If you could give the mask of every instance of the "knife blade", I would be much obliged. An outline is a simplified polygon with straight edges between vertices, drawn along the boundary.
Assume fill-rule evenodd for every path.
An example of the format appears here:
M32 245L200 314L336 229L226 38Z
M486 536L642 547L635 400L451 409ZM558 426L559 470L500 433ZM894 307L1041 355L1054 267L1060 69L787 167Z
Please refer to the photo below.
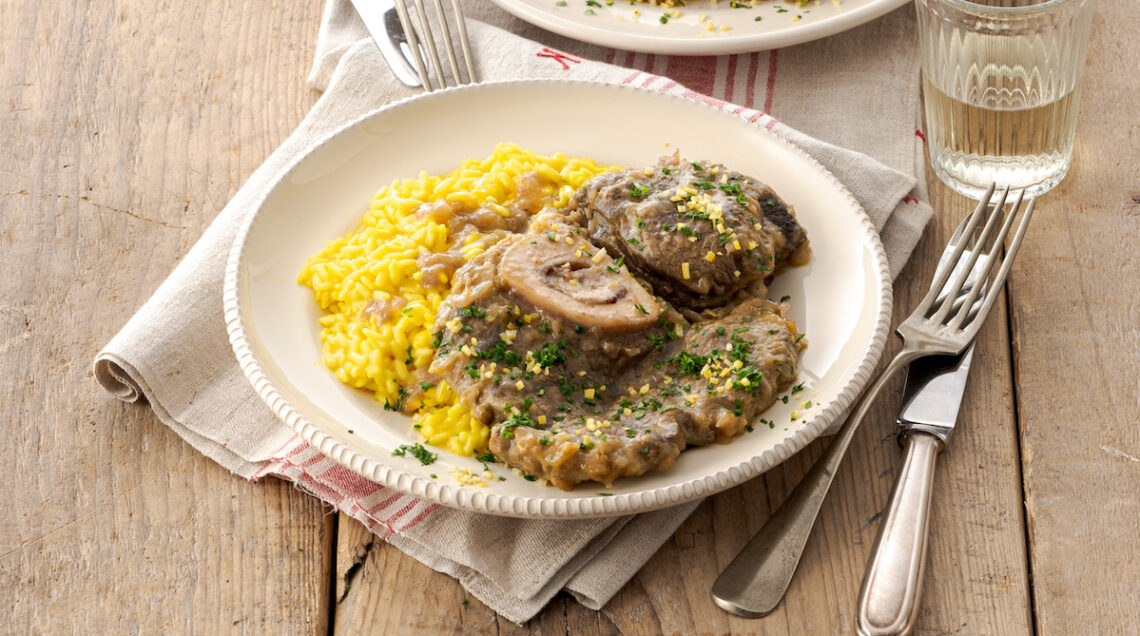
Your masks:
M394 0L350 0L363 22L369 34L377 45L393 73L401 82L410 87L420 87L422 83L402 47L408 47L408 42L401 24Z
M900 427L900 441L905 449L905 455L880 526L858 597L856 628L861 635L906 634L913 628L917 614L926 559L929 518L936 460L955 427L974 352L973 343L959 356L929 356L910 363L897 422Z
M909 365L897 422L904 431L921 431L936 435L944 444L954 428L972 360L974 348L973 343L959 356L930 356L916 360Z

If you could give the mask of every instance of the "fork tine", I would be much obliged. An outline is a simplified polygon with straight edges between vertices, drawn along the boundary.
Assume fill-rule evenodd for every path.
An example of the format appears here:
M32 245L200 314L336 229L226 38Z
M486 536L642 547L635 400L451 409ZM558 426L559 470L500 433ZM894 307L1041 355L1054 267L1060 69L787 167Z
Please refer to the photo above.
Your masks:
M456 54L446 13L443 7L441 0L434 0L434 4L442 31L445 48L454 80L455 86L463 83L459 65Z
M953 271L965 248L967 241L961 240L953 252L946 260L945 264L939 266L936 270L935 276L926 295L917 305L916 312L925 314L930 308L935 300L943 290L947 280ZM961 237L971 236L976 226L982 211L986 209L996 187L992 184L989 189L975 210L964 220L955 233L957 236L961 232Z
M1003 191L999 200L993 207L987 218L982 230L973 241L966 261L956 276L948 289L949 296L953 298L959 295L967 278L974 267L993 228L998 220L1004 213L1004 207L1009 191L1008 187ZM929 318L934 321L940 323L945 319L951 307L951 303L942 303ZM973 234L964 234L963 239L965 239Z
M977 317L971 323L969 329L974 332L978 329L995 302L998 296L1004 288L1004 283L1021 244L1034 211L1036 199L1031 199L1023 215L1020 223L1012 239L999 269L992 282L992 286L988 289L982 305L978 312Z
M995 238L993 246L986 256L984 263L978 273L978 280L983 281L989 278L990 274L1004 247L1004 242L1022 205L1025 191L1021 191L1016 201L1007 215L998 234ZM947 325L956 329L963 324L967 317L967 313L959 310ZM972 305L979 295L982 285L975 285L969 291L964 302Z
M415 0L417 10L422 28L423 39L425 40L427 50L430 55L429 60L437 77L440 88L446 87L446 83L445 74L438 53L433 33L424 4L423 0Z
M469 82L474 83L478 81L474 66L469 37L466 30L464 17L462 9L460 5L460 0L452 0L453 9L455 14L461 45L463 52L465 64L467 69Z
M425 63L421 54L418 36L410 17L405 0L395 0L399 20L407 38L408 47L424 90L430 92L434 90L432 83L426 69Z

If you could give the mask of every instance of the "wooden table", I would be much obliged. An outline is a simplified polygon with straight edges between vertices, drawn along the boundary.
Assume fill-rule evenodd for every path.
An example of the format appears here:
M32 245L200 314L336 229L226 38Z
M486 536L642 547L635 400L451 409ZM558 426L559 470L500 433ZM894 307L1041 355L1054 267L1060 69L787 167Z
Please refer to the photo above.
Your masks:
M859 581L899 459L892 428L901 380L884 394L842 468L785 603L767 619L751 621L729 616L714 607L707 592L716 575L819 455L821 441L762 477L708 500L600 613L561 595L528 624L519 628L465 595L460 585L371 537L354 520L329 514L315 499L276 479L250 485L198 454L142 407L110 399L91 378L92 357L154 290L244 180L295 126L318 96L305 83L323 2L118 1L112 3L9 0L0 4L0 80L3 86L0 168L0 358L5 362L0 404L9 440L0 447L1 495L11 506L0 522L0 633L359 633L849 633ZM1017 634L1136 633L1140 628L1140 301L1140 261L1134 241L1140 234L1140 74L1135 73L1140 16L1131 0L1101 0L1097 9L1073 170L1058 189L1044 197L1001 304L982 332L957 434L939 472L920 633ZM935 219L896 288L896 322L915 304L948 233L969 204L933 181Z

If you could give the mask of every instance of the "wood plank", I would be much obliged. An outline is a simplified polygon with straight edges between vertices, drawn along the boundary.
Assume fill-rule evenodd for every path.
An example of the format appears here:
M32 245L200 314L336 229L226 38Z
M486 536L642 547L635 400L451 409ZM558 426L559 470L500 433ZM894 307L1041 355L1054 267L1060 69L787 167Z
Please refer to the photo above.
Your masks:
M1140 135L1136 103L1140 77L1133 72L1140 17L1129 0L1107 0L1097 4L1091 45L1084 79L1073 168L1056 190L1044 196L1012 276L1011 299L1026 505L1028 513L1037 626L1042 634L1099 633L1134 633L1140 620L1140 542L1135 531L1140 512L1140 382L1136 371L1140 355L1140 304L1137 300L1140 263L1134 244L1140 233Z
M566 594L560 594L536 617L521 627L500 616L477 599L466 594L459 582L447 575L435 572L372 535L357 521L341 513L338 523L337 548L338 574L334 632L340 634L376 633L423 634L492 634L508 636L526 634L612 634L618 631L602 613L587 609ZM354 564L346 569L340 565L345 562Z
M360 523L342 514L339 521L337 560L352 556L359 564L350 570L343 586L344 594L338 596L334 611L334 633L347 634L365 633L458 634L470 631L477 633L494 633L496 614L473 599L468 599L462 588L456 580L433 571L367 532Z
M0 404L11 434L0 455L9 472L0 489L10 511L0 521L0 605L6 606L5 629L20 633L323 632L327 612L329 523L315 500L274 479L252 486L209 461L160 424L145 405L126 406L106 396L88 371L95 353L165 277L247 175L295 125L316 96L303 87L320 7L206 2L43 3L20 0L0 4L0 18L6 26L0 44L0 80L6 88L0 128L6 151L0 158L0 251L4 256L0 284L0 348L8 378L0 387Z

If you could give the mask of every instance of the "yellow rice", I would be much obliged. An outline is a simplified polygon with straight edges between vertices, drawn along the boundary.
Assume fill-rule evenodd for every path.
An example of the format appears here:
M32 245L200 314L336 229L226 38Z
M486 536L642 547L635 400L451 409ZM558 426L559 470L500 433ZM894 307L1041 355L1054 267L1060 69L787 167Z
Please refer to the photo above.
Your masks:
M328 242L322 251L308 259L297 280L310 288L324 313L320 319L323 363L346 385L371 392L377 401L394 406L403 399L402 390L415 381L415 369L426 370L433 358L433 327L438 308L447 295L447 289L428 289L421 285L418 256L451 248L448 226L415 216L414 212L420 204L441 200L491 208L506 214L505 204L513 197L517 177L536 171L552 183L545 187L559 208L567 204L574 191L595 175L613 169L585 158L537 155L512 144L499 144L486 159L469 159L451 173L398 180L383 188L372 198L370 210L353 232ZM428 390L412 421L427 443L468 456L486 449L490 429L468 414L446 382ZM372 299L387 300L398 297L407 302L400 312L382 323L362 310ZM461 250L467 261L489 248L484 234L472 235Z

